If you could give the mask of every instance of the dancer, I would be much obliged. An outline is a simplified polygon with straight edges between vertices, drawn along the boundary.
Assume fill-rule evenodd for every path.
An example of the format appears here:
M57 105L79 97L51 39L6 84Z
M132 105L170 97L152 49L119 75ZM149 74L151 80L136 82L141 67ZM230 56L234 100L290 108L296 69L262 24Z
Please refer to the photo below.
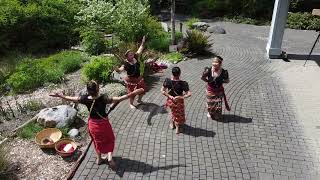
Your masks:
M141 92L138 96L137 105L142 103L142 98L145 93L146 88L144 80L140 72L140 64L139 59L143 51L146 37L144 35L140 46L136 53L135 54L132 50L128 50L125 54L126 60L124 64L119 68L116 67L115 70L117 72L126 71L127 75L124 80L126 85L127 91L127 93L133 92L135 90L139 89L142 91ZM135 108L134 102L135 96L131 96L129 102L131 108Z
M189 97L191 96L191 92L190 92L188 83L185 81L180 80L181 71L179 67L175 67L173 68L172 69L172 75L171 79L167 78L165 80L163 84L163 86L161 90L162 94L168 97L166 104L171 109L172 117L170 122L170 126L172 129L176 128L176 132L178 135L181 131L182 132L181 128L183 124L184 124L186 120L185 116L184 103L184 99Z
M115 139L111 124L109 122L107 113L105 111L107 104L111 104L111 109L118 103L135 95L141 93L140 90L135 91L123 96L119 97L109 97L106 95L99 95L99 85L94 81L90 81L87 85L87 90L88 94L78 97L66 96L60 93L54 93L49 95L53 97L58 97L70 101L77 103L85 104L89 111L88 125L89 133L93 141L97 157L96 162L99 166L102 162L101 154L107 154L107 158L109 167L115 171L116 165L112 158L112 153L114 149Z
M224 98L226 110L230 111L230 108L228 104L224 90L223 83L229 83L229 78L228 71L222 68L222 64L223 58L219 56L215 56L217 57L214 57L212 63L212 67L206 67L204 71L201 79L206 82L207 82L207 104L208 112L207 117L210 118L217 120L222 120L222 98Z

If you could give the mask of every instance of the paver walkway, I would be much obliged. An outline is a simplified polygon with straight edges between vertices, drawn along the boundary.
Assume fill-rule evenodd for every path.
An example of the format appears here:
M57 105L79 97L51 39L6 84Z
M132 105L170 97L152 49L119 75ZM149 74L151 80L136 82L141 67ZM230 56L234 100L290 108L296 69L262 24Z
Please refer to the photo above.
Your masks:
M182 69L182 78L189 82L192 93L192 97L186 100L187 123L182 134L176 135L174 131L168 128L170 114L163 111L161 105L165 103L165 98L160 93L161 85L165 77L170 75L170 70L164 73L151 76L152 84L149 85L150 89L144 99L147 103L136 110L129 109L126 101L122 103L112 113L110 117L116 136L115 160L119 169L115 172L110 171L105 164L99 166L94 164L95 154L92 146L83 162L75 174L74 179L291 179L320 179L320 114L320 43L315 50L316 56L310 61L303 67L304 60L293 60L286 62L279 60L268 60L265 55L265 48L268 35L269 27L264 27L219 22L211 24L223 26L228 33L224 35L216 35L211 39L214 43L212 50L224 58L224 67L229 70L231 82L225 86L232 110L228 112L224 112L225 122L210 121L206 116L205 83L199 79L205 66L210 66L211 59L192 59L178 64ZM288 53L297 54L307 54L316 36L316 32L308 31L287 30L285 35L284 46Z

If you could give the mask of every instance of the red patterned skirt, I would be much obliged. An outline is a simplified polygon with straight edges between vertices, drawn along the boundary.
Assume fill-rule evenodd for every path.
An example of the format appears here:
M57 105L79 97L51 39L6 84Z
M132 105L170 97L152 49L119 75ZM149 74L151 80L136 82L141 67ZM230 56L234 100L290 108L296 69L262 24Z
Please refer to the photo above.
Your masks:
M223 99L225 102L225 106L228 111L230 111L230 107L227 100L224 90L223 85L221 88L217 89L212 89L209 85L207 88L207 105L208 111L212 119L218 120L222 120L222 109Z
M207 108L210 115L212 119L219 120L223 119L222 118L222 106L223 96L224 98L223 92L213 92L207 91Z
M185 118L184 101L184 99L178 99L174 101L168 98L166 103L166 107L167 106L171 109L172 117L171 119L177 124L181 125L185 123L186 119Z
M94 146L97 152L100 153L104 153L113 152L115 144L115 137L113 132L112 127L107 118L105 119L97 119L89 118L88 123L89 133L94 143Z
M142 88L144 90L144 94L146 90L146 86L143 78L141 77L131 77L127 76L125 79L126 86L127 92L128 94L134 91L134 90Z

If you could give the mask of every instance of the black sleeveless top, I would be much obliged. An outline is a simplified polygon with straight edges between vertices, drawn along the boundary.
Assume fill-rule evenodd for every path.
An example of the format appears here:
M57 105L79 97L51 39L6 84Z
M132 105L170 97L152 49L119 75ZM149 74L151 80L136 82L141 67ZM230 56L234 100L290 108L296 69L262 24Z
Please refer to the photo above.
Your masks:
M90 115L90 118L97 119L102 119L102 117L107 117L106 110L106 105L112 103L112 99L108 98L108 96L106 95L101 95L96 99L91 111ZM88 99L88 96L90 95L84 95L80 96L80 103L86 105L86 106L88 109L89 112L91 107L91 106L93 102L93 99Z
M203 73L203 77L206 77L208 80L208 85L212 88L216 89L221 87L222 86L224 81L228 79L229 79L228 71L224 69L222 69L222 71L220 75L214 79L212 76L212 67L207 67Z
M169 90L168 94L174 97L178 96L182 96L183 94L183 92L188 92L189 90L189 86L187 82L185 81L180 80L176 81L172 80L168 78L166 78L163 84L163 87L167 88Z
M131 77L140 77L140 67L139 58L137 54L133 57L136 59L136 63L131 65L129 62L125 62L124 67L124 68L126 71L128 76Z

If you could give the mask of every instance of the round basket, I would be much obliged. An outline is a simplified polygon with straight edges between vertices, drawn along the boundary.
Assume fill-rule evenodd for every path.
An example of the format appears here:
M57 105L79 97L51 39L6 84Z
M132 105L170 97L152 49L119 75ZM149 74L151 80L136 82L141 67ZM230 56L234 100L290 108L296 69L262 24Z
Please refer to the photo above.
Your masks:
M58 141L55 145L55 149L60 156L65 157L71 156L76 150L77 148L76 142L71 139L65 138L66 139L62 139ZM67 144L71 144L72 146L72 148L67 152L66 152L63 150L64 148Z
M55 128L48 128L41 131L36 135L35 140L36 144L39 145L40 148L54 148L55 143L62 137L62 133L59 129Z

